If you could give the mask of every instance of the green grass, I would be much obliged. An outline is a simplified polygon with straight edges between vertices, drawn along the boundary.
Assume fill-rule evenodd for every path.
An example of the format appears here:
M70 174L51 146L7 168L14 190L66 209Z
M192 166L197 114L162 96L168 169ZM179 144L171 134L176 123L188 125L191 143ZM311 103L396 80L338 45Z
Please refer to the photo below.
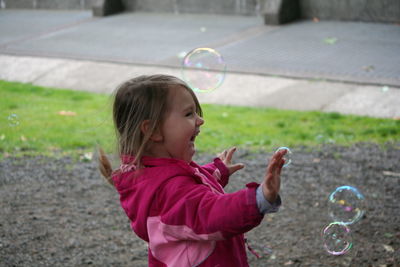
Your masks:
M381 144L388 142L398 142L400 139L400 121L391 119L382 119L360 116L344 115L337 113L325 113L314 111L303 112L283 110L269 109L206 105L205 108L205 114L206 124L202 132L214 137L200 142L200 146L211 147L228 146L234 144L243 145L257 150L262 149L271 149L283 146L291 147L302 146L314 146L326 143L333 143L341 145L349 145L360 142L371 142Z
M111 99L106 95L67 90L63 90L40 87L27 84L15 83L0 81L0 108L0 152L12 154L25 153L50 153L55 151L72 152L77 150L86 151L93 150L94 146L99 145L103 146L110 151L114 146L114 132L112 128L111 109ZM65 116L58 114L63 111L75 112L75 116Z
M115 136L111 116L112 99L108 95L48 88L18 83L0 81L0 153L17 155L23 153L43 154L61 151L67 153L74 153L78 151L93 151L95 146L100 146L110 153L115 150ZM197 147L200 151L214 153L234 145L240 148L255 150L271 150L281 146L293 147L300 146L314 146L324 143L333 143L341 145L349 145L359 142L371 142L381 144L388 142L398 142L400 138L400 121L391 119L381 119L357 116L343 115L336 113L285 111L266 108L254 108L212 105L203 105L205 122L200 136L197 140ZM74 112L75 116L64 116L59 114L60 110Z

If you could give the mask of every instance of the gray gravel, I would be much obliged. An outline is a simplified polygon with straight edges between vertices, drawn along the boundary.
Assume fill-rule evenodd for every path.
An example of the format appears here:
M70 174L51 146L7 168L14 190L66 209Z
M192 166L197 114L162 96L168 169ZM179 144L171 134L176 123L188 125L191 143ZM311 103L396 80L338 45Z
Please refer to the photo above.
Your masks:
M266 216L262 224L246 234L255 250L265 250L264 257L259 260L249 253L250 266L257 266L400 266L400 212L399 208L400 192L400 144L395 143L382 147L372 144L359 144L349 147L329 146L293 149L293 163L284 172L282 179L282 193L283 205L279 213ZM147 253L146 244L135 236L123 211L120 207L117 192L99 176L95 160L86 162L61 156L57 158L40 157L6 158L0 161L0 266L147 266ZM365 216L357 223L351 226L354 247L344 256L331 256L324 251L320 234L323 227L331 222L328 215L327 198L334 189L342 185L356 186L365 196L368 204ZM250 181L261 181L266 162L272 153L252 153L239 151L236 160L245 163L246 168L232 177L226 189L230 192L240 189ZM214 155L202 154L195 157L198 162L203 163L211 159Z

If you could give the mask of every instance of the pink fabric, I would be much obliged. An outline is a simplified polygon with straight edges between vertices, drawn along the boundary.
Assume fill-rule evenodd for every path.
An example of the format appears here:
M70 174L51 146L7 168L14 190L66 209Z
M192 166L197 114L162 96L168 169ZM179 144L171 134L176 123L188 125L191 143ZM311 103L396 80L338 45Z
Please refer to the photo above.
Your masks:
M217 168L212 174L218 181L221 180L221 174L219 170Z
M180 160L159 158L143 157L142 162L145 168L118 172L113 177L114 183L120 195L121 204L131 222L131 227L138 236L149 243L149 266L215 266L219 264L220 267L248 266L243 234L258 225L263 217L258 210L256 203L256 183L248 184L246 188L234 193L226 194L222 188L228 183L229 178L227 169L220 159L216 158L213 162L202 167L193 162L189 164Z
M223 239L222 234L218 232L209 234L197 234L190 228L185 225L170 225L164 224L159 216L149 217L147 221L147 225L149 233L149 245L153 255L160 261L163 262L169 266L197 266L213 252L216 244L215 240L219 240Z
M223 188L222 187L219 183L212 183L208 177L202 173L200 172L198 168L194 168L195 172L194 174L201 179L202 183L210 187L211 191L212 191L217 194L223 194L224 192ZM213 174L217 173L216 172L215 170Z

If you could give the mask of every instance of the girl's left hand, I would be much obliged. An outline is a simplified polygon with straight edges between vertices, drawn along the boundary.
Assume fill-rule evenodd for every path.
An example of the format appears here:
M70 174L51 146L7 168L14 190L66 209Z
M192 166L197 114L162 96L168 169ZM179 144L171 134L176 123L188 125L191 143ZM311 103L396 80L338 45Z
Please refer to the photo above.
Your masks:
M236 147L233 147L228 150L225 150L220 154L218 156L226 166L229 171L229 175L231 175L237 171L243 168L244 168L244 164L240 163L234 164L232 164L232 159L233 155L236 150Z

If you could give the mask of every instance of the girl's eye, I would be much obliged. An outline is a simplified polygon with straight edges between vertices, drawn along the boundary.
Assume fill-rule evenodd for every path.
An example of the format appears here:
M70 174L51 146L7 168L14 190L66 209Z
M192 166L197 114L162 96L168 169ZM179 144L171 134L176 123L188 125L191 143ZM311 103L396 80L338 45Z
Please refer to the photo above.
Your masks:
M188 117L193 115L193 112L189 112L185 115Z

